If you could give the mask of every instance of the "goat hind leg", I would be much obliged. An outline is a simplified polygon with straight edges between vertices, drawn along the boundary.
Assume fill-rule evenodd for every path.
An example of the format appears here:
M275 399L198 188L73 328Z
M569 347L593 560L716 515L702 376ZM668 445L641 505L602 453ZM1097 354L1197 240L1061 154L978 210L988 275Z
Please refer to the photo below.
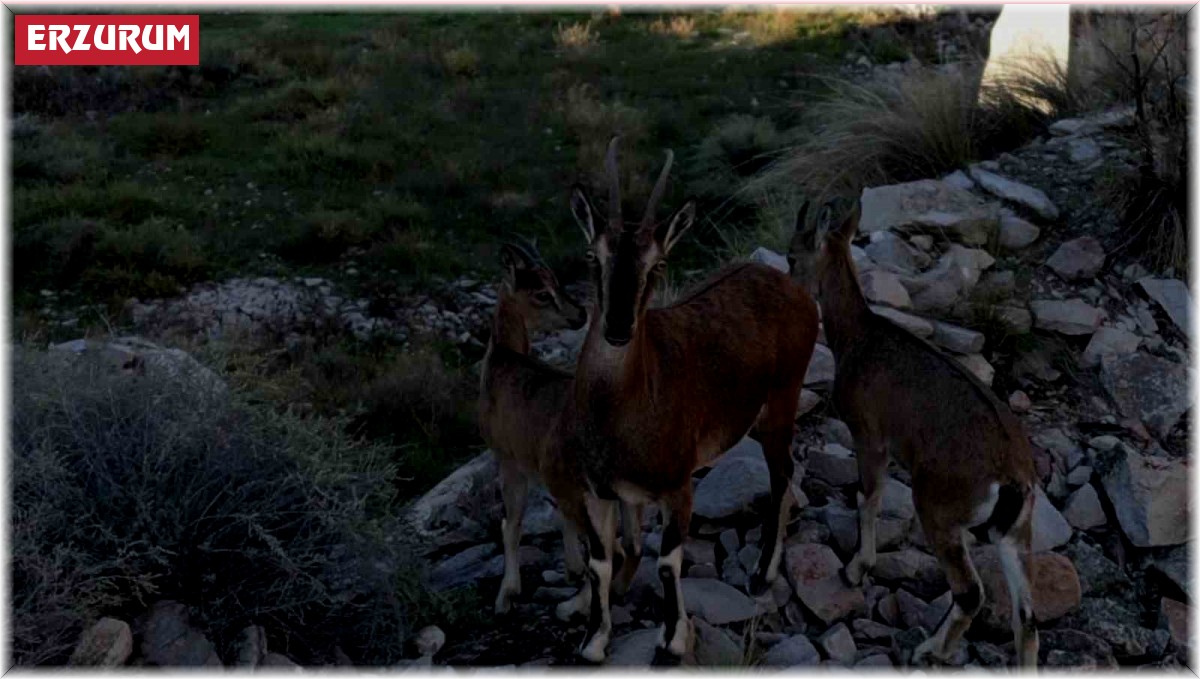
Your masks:
M755 572L750 579L749 590L754 596L763 593L777 579L791 498L790 489L794 466L790 451L793 434L793 417L795 398L790 401L792 410L785 419L775 415L778 406L768 408L764 424L773 425L771 429L760 431L759 435L769 472L771 496L771 505L763 521L759 563ZM772 422L773 419L782 419L782 422Z
M878 513L881 505L886 476L887 460L886 452L877 444L859 444L858 464L863 491L858 497L859 541L858 549L843 571L844 578L852 587L861 584L866 574L872 570L876 562L876 530Z
M964 543L964 537L961 529L934 532L930 537L930 542L950 584L953 600L951 607L931 637L920 644L913 652L912 664L916 665L929 655L942 661L948 659L956 649L959 641L983 605L985 595L981 580L972 563Z
M1031 512L1027 512L1023 522L997 541L997 547L1012 606L1012 622L1018 667L1031 672L1036 671L1038 659L1039 639L1030 586L1030 579L1034 573L1031 544L1032 540Z

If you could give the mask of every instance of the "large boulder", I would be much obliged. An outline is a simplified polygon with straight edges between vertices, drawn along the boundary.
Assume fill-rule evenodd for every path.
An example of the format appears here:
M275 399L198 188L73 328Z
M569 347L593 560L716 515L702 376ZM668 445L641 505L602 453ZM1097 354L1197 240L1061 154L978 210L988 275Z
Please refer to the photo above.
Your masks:
M106 617L99 620L85 631L72 654L68 664L74 666L116 667L124 664L131 654L133 649L132 633L128 624L118 619Z
M937 236L950 235L969 245L985 245L996 228L998 219L998 206L982 199L970 192L937 180L920 180L912 182L864 189L861 198L862 216L858 230L864 233L886 230L927 233Z
M1092 336L1082 355L1080 362L1082 366L1090 368L1100 365L1105 359L1125 356L1134 353L1141 343L1141 339L1138 335L1116 327L1106 326L1098 329Z
M490 498L496 498L497 479L496 462L492 452L488 449L457 469L406 509L405 518L415 539L414 544L421 546L429 553L457 542L475 543L488 539L486 517L482 515L479 500L489 500L483 504L490 506Z
M1154 547L1180 544L1188 541L1190 495L1188 479L1190 470L1187 461L1144 455L1125 449L1116 452L1116 459L1102 479L1103 486L1111 502L1122 531L1133 545L1140 547Z
M136 374L157 373L167 379L186 382L195 388L209 390L218 394L226 393L227 387L222 379L183 350L163 347L141 337L127 336L106 340L78 339L49 346L50 351L62 356L85 357L94 357L114 370L132 375Z
M1191 400L1186 367L1177 363L1140 352L1103 362L1099 381L1124 415L1142 422L1152 433L1161 438L1166 437L1191 406Z
M870 234L870 242L863 250L877 266L888 272L909 274L917 272L929 265L930 259L928 255L914 248L902 238L888 231L878 231Z

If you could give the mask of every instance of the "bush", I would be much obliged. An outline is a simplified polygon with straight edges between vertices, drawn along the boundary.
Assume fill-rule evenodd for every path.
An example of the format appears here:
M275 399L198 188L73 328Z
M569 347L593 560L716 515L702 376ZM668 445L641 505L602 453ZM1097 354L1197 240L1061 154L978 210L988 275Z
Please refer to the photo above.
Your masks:
M360 662L392 662L399 656L414 601L398 598L396 584L414 573L404 552L383 542L393 497L389 449L347 438L336 420L302 419L151 372L138 378L116 373L97 363L19 348L13 353L12 468L12 650L15 663L26 665L63 663L84 626L105 614L131 619L157 599L184 601L223 655L244 625L261 624L268 630L271 645L306 663L329 661L337 643Z

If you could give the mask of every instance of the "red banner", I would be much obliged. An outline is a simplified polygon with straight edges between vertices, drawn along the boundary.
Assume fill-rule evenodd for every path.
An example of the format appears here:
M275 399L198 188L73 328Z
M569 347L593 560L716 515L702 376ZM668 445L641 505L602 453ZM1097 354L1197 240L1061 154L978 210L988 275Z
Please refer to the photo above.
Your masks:
M15 15L15 65L89 66L102 65L199 65L199 15L21 15Z

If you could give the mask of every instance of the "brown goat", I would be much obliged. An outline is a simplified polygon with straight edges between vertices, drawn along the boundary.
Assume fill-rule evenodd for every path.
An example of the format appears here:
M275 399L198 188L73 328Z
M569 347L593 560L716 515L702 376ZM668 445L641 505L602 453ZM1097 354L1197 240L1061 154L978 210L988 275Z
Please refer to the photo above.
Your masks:
M655 207L663 195L672 159L670 151L640 224L627 226L622 220L616 157L617 139L611 141L606 162L610 185L608 226L597 227L597 212L581 186L574 189L570 207L587 240L595 291L591 324L576 370L575 394L579 420L571 448L578 451L593 494L588 497L589 524L587 538L593 598L588 629L580 654L595 663L604 659L611 628L607 596L616 500L660 502L664 526L658 565L665 596L661 660L676 661L686 651L690 635L680 582L683 539L688 535L692 506L692 474L738 442L756 424L770 473L772 511L765 516L761 557L751 589L762 590L777 577L793 464L790 454L797 401L817 333L817 309L810 297L783 274L760 264L742 263L724 268L686 297L665 308L648 308L657 281L663 276L668 253L692 223L695 207L690 200L663 224L654 223Z
M837 363L831 406L850 428L856 444L862 491L859 497L860 545L843 576L856 585L875 564L875 526L890 455L902 463L911 473L914 503L925 537L946 574L953 594L953 605L934 634L914 651L914 664L929 654L942 659L951 654L983 603L984 591L966 548L966 532L996 544L1013 604L1012 619L1019 665L1036 667L1038 640L1029 585L1031 570L1031 524L1035 477L1029 444L1017 418L971 373L936 348L872 312L862 294L849 248L858 225L859 211L856 205L836 228L829 228L831 209L824 209L820 225L805 225L806 206L800 211L789 255L793 278L814 292L821 306L825 334Z
M572 395L573 375L529 357L530 334L570 327L577 330L587 324L586 310L562 290L553 272L546 266L532 243L505 244L501 251L505 274L499 288L492 334L481 372L479 411L481 434L497 456L506 515L502 523L505 573L494 605L497 615L509 611L512 597L521 591L518 556L522 519L530 481L543 480L563 516L564 559L571 580L583 579L585 567L577 530L587 520L584 499L586 484L574 458L561 449L570 418L564 412ZM641 507L625 506L625 566L617 585L619 592L629 583L640 559ZM586 581L578 596L559 605L557 615L566 620L590 601L590 589Z

